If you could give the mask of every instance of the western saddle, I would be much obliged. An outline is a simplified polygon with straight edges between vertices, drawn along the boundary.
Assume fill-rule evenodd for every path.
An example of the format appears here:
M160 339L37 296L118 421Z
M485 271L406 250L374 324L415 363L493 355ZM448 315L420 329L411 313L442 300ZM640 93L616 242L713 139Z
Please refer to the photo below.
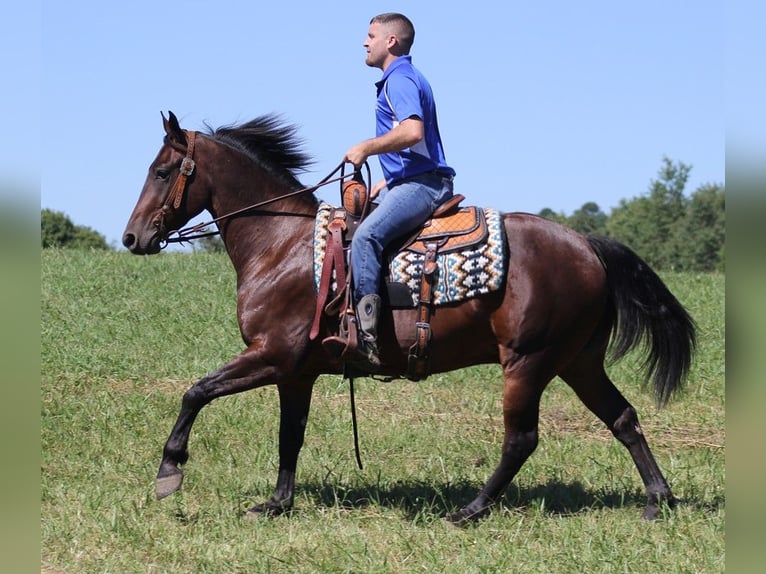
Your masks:
M418 313L415 325L415 343L409 348L406 377L414 381L423 380L429 373L431 333L430 320L433 309L433 291L436 275L438 254L466 248L486 240L488 232L483 210L475 207L460 207L465 196L457 194L437 208L429 220L400 246L399 250L410 250L423 256L423 265L416 305L408 288L401 284L388 284L387 297L382 298L392 307L418 307ZM339 316L339 332L323 341L323 345L330 354L343 360L358 345L355 314L350 293L351 273L345 254L352 241L355 230L367 214L370 207L366 186L359 176L341 185L342 207L332 208L328 228L326 249L320 277L316 309L310 335L312 340L318 336L323 316ZM333 288L333 279L337 287L334 297L330 299Z

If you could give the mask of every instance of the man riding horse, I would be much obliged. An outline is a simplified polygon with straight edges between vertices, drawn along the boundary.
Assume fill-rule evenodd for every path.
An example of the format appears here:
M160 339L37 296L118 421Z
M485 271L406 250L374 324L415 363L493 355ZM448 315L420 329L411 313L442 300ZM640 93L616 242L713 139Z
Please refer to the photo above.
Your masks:
M408 17L395 13L385 13L372 18L364 45L367 52L366 65L382 69L383 77L377 82L376 137L361 142L349 149L344 159L360 168L370 155L378 155L384 178L372 187L369 197L377 199L377 208L364 220L356 231L351 248L351 262L353 273L353 299L358 320L359 342L352 361L375 373L381 365L377 340L381 303L379 292L383 252L391 242L422 225L440 204L452 197L454 171L446 162L439 132L433 93L427 79L413 66L409 52L414 40L414 27Z

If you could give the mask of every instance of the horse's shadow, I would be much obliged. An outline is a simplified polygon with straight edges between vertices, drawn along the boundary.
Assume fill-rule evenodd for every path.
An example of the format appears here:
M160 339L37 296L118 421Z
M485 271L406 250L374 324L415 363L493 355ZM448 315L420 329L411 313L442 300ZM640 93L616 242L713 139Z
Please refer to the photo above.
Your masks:
M352 510L376 505L400 510L408 521L429 516L437 517L444 516L466 506L474 499L480 488L477 484L466 481L451 483L434 483L419 481L405 481L386 485L348 486L337 484L310 482L297 489L298 494L305 496L317 506ZM514 483L507 489L503 498L495 505L495 509L507 509L522 513L528 508L538 509L548 516L565 516L598 509L614 509L635 507L639 513L646 503L645 493L637 489L629 492L622 490L588 490L579 482L564 482L557 480L550 480L546 483L531 487L520 487ZM724 500L719 497L711 501L694 499L677 501L680 505L689 506L701 512L715 512L724 504Z

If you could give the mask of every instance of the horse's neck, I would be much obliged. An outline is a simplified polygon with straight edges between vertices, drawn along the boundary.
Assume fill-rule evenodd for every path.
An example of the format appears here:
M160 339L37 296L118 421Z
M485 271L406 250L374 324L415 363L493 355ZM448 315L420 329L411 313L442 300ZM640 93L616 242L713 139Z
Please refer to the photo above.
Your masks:
M237 274L241 278L259 274L271 276L285 266L285 258L295 259L295 245L313 242L313 229L318 203L310 192L280 199L297 190L277 176L237 154L218 157L215 150L211 156L209 164L205 166L208 173L209 210L215 219L222 218L217 224ZM311 249L305 255L307 268L311 268Z
M313 230L317 207L309 201L298 198L286 198L220 221L219 227L223 240L238 276L257 274L270 275L282 268L288 260L293 261L297 258L307 257L306 268L311 268L311 252L304 249L305 245L313 243ZM234 204L216 205L214 217L220 217L261 202L251 198L245 200L241 199ZM290 189L284 189L271 197L276 197L289 193Z

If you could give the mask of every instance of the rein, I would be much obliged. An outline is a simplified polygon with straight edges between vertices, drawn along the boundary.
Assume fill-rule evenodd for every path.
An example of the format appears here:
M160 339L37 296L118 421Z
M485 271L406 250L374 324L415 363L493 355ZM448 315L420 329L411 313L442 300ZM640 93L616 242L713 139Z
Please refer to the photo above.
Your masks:
M206 231L206 227L219 222L246 213L276 202L316 190L325 185L354 177L354 173L345 174L343 169L346 163L344 160L317 184L299 189L276 197L265 200L201 223L188 227L168 232L166 237L161 241L161 250L171 243L181 243L201 238L220 235L220 231ZM186 131L188 144L185 150L169 141L166 142L179 151L186 152L186 157L182 160L179 174L168 197L162 207L162 215L179 208L187 184L188 178L193 172L196 165L193 159L196 131ZM370 178L370 166L365 162L369 182ZM341 171L341 175L333 178L337 171Z

